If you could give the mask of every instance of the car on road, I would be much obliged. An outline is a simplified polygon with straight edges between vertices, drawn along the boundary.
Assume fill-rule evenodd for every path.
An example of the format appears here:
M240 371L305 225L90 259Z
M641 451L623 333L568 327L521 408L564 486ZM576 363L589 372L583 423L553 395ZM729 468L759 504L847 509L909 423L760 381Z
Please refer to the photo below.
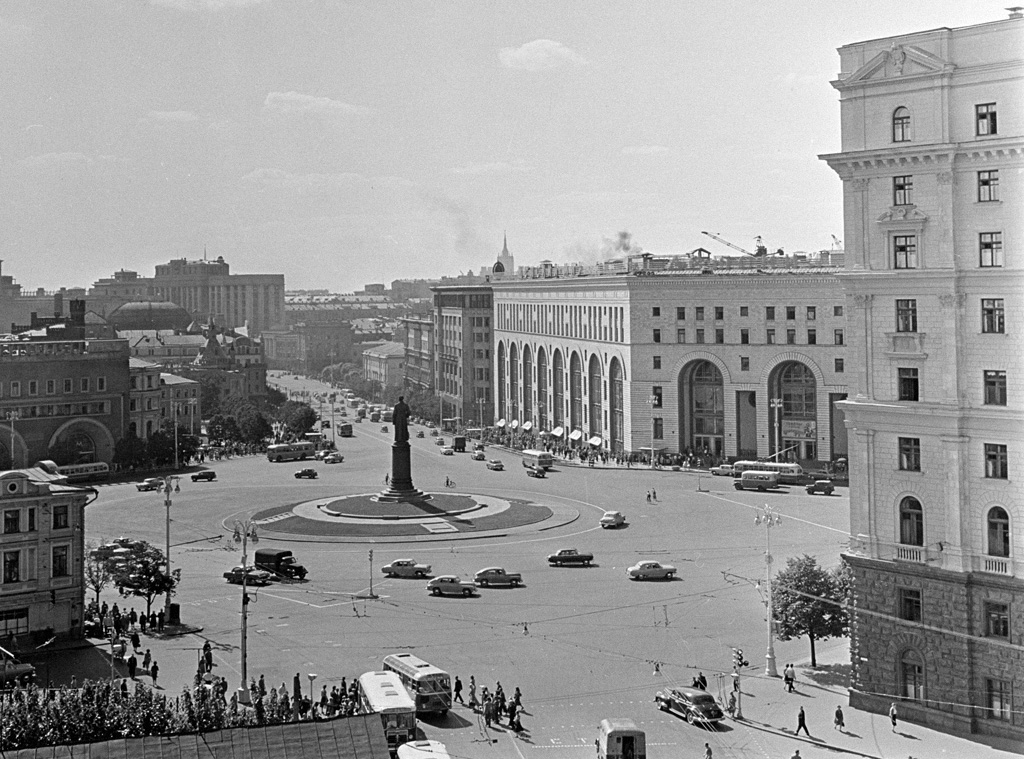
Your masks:
M205 470L191 475L191 479L193 482L208 481L212 481L216 480L216 473L212 470Z
M243 568L241 565L237 565L229 571L222 574L229 583L242 584L243 576L247 585L264 585L269 584L271 577L270 573L252 566Z
M136 483L137 490L141 492L159 490L163 487L163 479L155 477L153 478L147 478L141 482Z
M589 566L595 557L590 553L582 553L574 548L563 548L548 556L547 561L554 566L562 566L568 564L579 564L585 566Z
M326 456L323 460L325 464L329 464L342 463L344 460L344 456L339 452L332 452Z
M834 484L829 480L817 480L812 483L806 485L806 493L809 495L813 495L819 492L829 497L834 491Z
M0 669L0 684L5 684L8 682L28 682L34 680L35 676L35 667L31 664L21 662L12 657L4 657L4 662Z
M316 470L311 468L305 468L299 470L294 473L294 477L297 479L305 478L308 479L315 479L319 476Z
M343 409L341 409L338 413L339 416L345 417L349 416L347 410Z
M503 462L500 460L495 459L488 461L487 465L487 469L494 471L501 471L504 469Z
M662 564L656 561L645 560L641 561L627 569L627 576L632 580L655 579L672 579L677 572L677 568L671 565L666 564Z
M381 567L381 571L386 575L390 577L420 577L425 578L431 574L431 565L419 564L413 559L405 559L393 560L390 564Z
M446 445L445 439L442 437L438 437L435 441L435 445L439 446L443 446L442 447Z
M689 687L677 687L667 689L656 694L655 701L661 710L673 712L683 716L689 724L699 723L706 725L714 725L724 720L724 713L712 695L705 690Z
M522 575L518 573L510 573L501 567L489 567L479 570L474 577L474 582L478 585L485 587L493 585L507 585L516 587L522 584Z
M624 525L626 522L624 515L618 511L605 511L600 520L600 524L603 529L614 528Z
M546 478L546 473L544 469L540 467L530 466L525 469L527 476L538 478Z
M451 446L447 446L441 449L441 454L447 456L454 456L454 450Z
M723 476L734 477L736 473L734 466L731 464L723 464L721 465L709 468L710 473L715 476Z
M452 595L469 597L476 593L476 586L471 582L462 579L455 575L443 575L434 578L429 581L426 588L430 593L436 596L445 595Z
M477 461L486 461L486 456L484 450L475 450L471 455L471 459Z
M323 449L315 452L314 457L315 460L323 460L326 456L328 452Z
M418 430L416 434L417 439L418 438L424 438L425 436L424 431L422 430Z
M381 433L388 433L389 431L389 426L387 425L382 425L380 429Z

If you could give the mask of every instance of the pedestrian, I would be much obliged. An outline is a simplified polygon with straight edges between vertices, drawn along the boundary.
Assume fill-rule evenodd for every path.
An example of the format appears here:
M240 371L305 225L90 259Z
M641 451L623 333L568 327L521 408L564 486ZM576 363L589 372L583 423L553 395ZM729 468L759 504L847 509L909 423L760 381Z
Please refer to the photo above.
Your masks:
M707 680L703 673L699 672L698 679L699 689L707 691Z
M213 664L212 646L208 640L204 643L203 650L203 664L204 662L206 672L212 672Z
M134 652L138 652L141 647L141 642L140 637L138 632L133 630L130 636L130 640L132 644Z
M806 725L804 708L801 706L799 710L798 717L798 726L796 732L798 736L802 728L809 738L810 736L809 731Z
M469 684L469 701L468 706L475 711L479 703L477 700L475 678L471 674Z
M390 475L389 473L385 475L384 481L385 485L389 485L390 483Z
M137 611L132 607L129 614L129 620L133 628L135 626L138 619Z
M147 629L148 618L146 614L144 613L139 616L139 623L140 629L142 634L145 634Z
M146 649L145 654L143 659L142 668L144 672L148 672L152 663L152 657L150 649Z
M657 494L655 489L652 489L651 493L652 495L652 501L657 501Z
M162 608L157 614L157 626L158 632L163 632L166 620L165 613Z
M484 694L484 696L482 709L486 727L490 727L492 719L492 702L489 695Z
M788 692L794 692L795 688L795 678L796 680L795 668L791 662L785 669L785 682Z
M261 698L266 696L267 692L266 690L265 679L262 673L259 678L258 685L258 691Z
M892 701L889 711L889 715L891 722L892 728L892 732L896 732L897 722L897 712L896 703Z
M845 728L844 717L841 707L841 705L838 705L835 712L834 723L834 729L838 729L842 732Z
M705 742L705 748L704 759L712 759L713 755L713 752L709 744L710 743Z
M797 749L791 758L792 759L802 759L799 749Z
M127 684L127 680L122 680L120 686L120 690L122 698L127 698L129 693Z
M301 678L299 673L297 672L293 679L293 698L297 700L301 698L302 693L301 688Z
M157 617L156 613L151 611L148 617L148 625L152 633L157 631Z
M138 662L133 652L128 658L126 663L128 668L129 678L135 680Z
M646 494L646 499L647 503L651 503L651 492L649 489Z
M464 703L462 696L463 685L462 682L458 676L456 676L454 681L453 694L453 703L455 702Z
M159 667L156 661L154 660L150 668L150 674L153 686L156 687L159 670Z

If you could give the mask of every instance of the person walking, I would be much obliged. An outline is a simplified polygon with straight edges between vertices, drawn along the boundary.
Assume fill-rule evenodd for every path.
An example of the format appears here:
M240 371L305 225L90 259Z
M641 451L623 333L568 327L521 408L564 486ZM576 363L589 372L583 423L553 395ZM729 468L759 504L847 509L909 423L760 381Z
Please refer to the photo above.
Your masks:
M479 704L476 693L476 685L474 676L471 675L469 683L469 701L468 706L475 711Z
M134 680L136 676L138 661L133 652L128 658L126 663L127 663L129 678Z
M150 674L153 686L157 688L157 680L159 671L159 667L156 661L154 660L150 668Z
M163 632L166 620L165 613L162 608L157 614L157 626L158 632Z
M784 681L788 692L794 692L795 688L795 668L791 662L785 669L785 676Z
M488 694L484 696L482 709L485 722L485 726L489 728L491 726L493 709L490 696Z
M651 503L651 492L649 489L646 494L646 499L647 503Z
M805 732L808 737L810 737L809 731L806 725L806 719L804 709L801 705L799 710L798 717L798 726L796 731L796 735L799 735L801 729Z
M713 752L708 742L705 742L705 748L704 759L713 759Z
M896 703L892 701L889 711L889 715L891 722L892 728L892 732L896 733L897 721L897 710Z
M699 672L697 680L699 689L706 691L708 683L706 678L701 671Z
M208 640L204 643L203 650L203 661L206 673L212 672L213 664L212 646Z
M837 729L843 732L845 728L844 717L841 707L841 705L838 705L835 712L834 723L834 729Z
M152 663L152 657L150 649L146 649L142 664L142 668L144 672L148 672Z
M139 616L139 624L140 630L142 634L146 634L148 619L147 615L144 613Z
M130 640L133 647L133 651L138 652L141 647L141 642L140 637L138 632L133 630L130 636Z
M657 494L655 488L651 490L652 501L657 501Z
M453 703L455 702L464 703L462 696L463 685L462 682L458 676L456 676L454 681L453 694Z

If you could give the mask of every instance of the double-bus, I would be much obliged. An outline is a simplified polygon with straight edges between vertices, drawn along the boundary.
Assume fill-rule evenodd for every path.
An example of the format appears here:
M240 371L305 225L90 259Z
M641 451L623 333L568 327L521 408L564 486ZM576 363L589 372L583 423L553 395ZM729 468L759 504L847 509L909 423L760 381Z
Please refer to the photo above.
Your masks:
M443 715L452 707L452 691L451 678L448 673L409 653L397 653L385 657L383 661L383 669L394 673L399 676L410 696L414 699L418 713L437 713Z
M390 751L394 757L399 746L416 738L417 725L415 704L407 692L398 676L393 672L375 671L362 674L358 679L358 692L361 711L366 714L374 713L380 716Z
M554 458L549 452L535 449L527 449L522 451L522 462L524 467L538 467L547 470L553 466L554 462Z
M798 464L794 463L767 461L753 461L746 460L734 462L733 467L736 475L741 476L743 471L753 470L777 473L779 483L784 484L798 485L803 484L806 478L803 468Z
M315 444L306 440L301 442L295 442L269 445L267 449L267 456L269 461L274 462L279 462L293 460L304 460L315 456Z
M335 429L338 436L343 437L353 437L353 425L349 422L343 422L336 425Z

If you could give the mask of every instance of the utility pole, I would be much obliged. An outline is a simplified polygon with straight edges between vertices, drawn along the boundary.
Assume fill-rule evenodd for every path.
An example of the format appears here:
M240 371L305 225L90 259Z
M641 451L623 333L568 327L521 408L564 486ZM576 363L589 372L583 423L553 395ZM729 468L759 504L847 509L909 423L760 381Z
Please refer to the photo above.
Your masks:
M778 677L774 647L774 630L772 596L772 567L773 559L770 547L771 528L781 523L781 519L774 509L766 503L761 513L755 518L755 524L766 526L766 550L765 554L767 597L766 603L767 615L767 633L768 637L765 675L769 677Z
M241 682L237 693L238 701L244 704L250 703L250 694L248 686L247 667L247 610L249 602L249 597L247 591L247 574L248 570L247 555L247 547L249 539L255 544L258 543L258 534L256 524L250 520L240 521L235 520L233 537L234 543L242 543L242 576L241 629L240 633L241 639Z

